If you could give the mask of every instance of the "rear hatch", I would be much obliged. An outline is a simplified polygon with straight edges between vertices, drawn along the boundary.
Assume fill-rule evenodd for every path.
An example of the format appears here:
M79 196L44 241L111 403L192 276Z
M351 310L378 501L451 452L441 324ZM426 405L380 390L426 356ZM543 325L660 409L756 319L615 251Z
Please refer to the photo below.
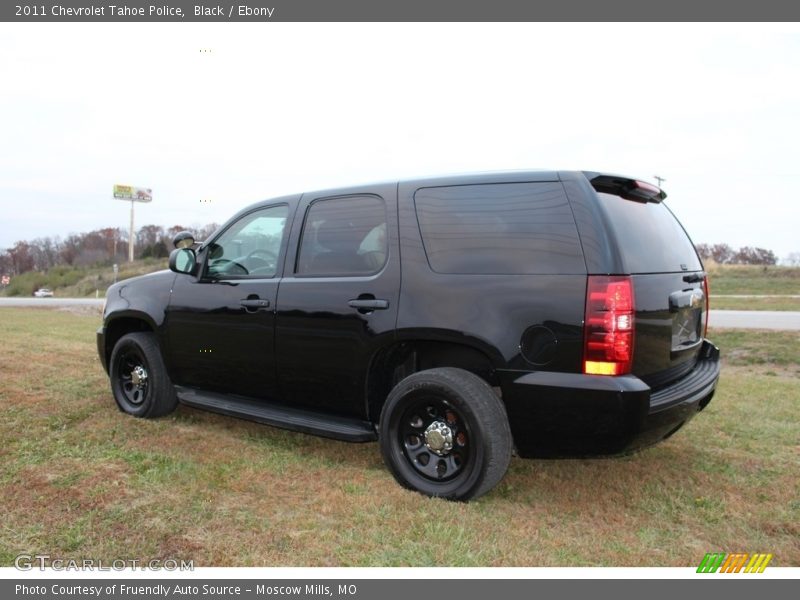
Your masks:
M599 185L593 181L602 208L616 243L625 273L631 275L634 294L634 346L632 372L655 390L683 376L695 366L703 341L707 303L703 267L692 243L682 226L662 201L665 194L654 188L655 193L632 196L623 192L615 193L614 187Z

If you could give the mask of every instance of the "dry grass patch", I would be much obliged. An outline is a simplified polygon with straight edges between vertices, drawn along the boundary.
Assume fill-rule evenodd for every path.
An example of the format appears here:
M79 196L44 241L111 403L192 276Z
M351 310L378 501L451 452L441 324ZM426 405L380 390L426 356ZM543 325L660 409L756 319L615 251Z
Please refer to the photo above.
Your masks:
M800 267L776 266L741 265L720 265L707 261L705 267L709 276L710 290L713 304L715 294L780 294L793 295L800 294Z

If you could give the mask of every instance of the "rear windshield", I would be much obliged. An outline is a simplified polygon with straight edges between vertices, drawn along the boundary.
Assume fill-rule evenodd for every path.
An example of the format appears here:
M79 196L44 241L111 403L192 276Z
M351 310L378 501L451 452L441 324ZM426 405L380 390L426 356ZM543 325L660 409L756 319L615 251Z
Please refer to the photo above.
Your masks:
M654 273L692 271L701 270L702 267L692 243L683 228L665 204L627 200L615 195L604 193L598 193L601 203L606 210L619 247L626 270L631 273Z

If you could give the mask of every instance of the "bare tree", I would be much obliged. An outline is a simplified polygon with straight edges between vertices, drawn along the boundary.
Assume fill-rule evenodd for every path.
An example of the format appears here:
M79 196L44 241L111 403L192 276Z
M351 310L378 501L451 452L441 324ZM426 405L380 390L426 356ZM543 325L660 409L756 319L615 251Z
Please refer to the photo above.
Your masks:
M791 266L800 266L800 252L792 252L785 257L783 261L786 265Z
M727 244L714 244L711 248L711 256L718 264L725 264L730 262L734 255L733 249Z
M702 260L707 260L713 258L711 248L708 244L704 243L696 244L696 250L698 254Z
M205 241L219 228L219 224L215 223L211 223L195 229L196 235L195 239L198 241Z
M18 241L13 247L7 250L8 255L9 254L12 266L12 272L16 274L20 274L34 269L35 264L30 245L26 242L22 241Z
M731 263L736 264L759 265L776 265L777 259L773 252L764 248L744 246L737 251L730 260Z
M0 253L0 275L9 275L14 274L14 270L13 262L10 255L7 250Z

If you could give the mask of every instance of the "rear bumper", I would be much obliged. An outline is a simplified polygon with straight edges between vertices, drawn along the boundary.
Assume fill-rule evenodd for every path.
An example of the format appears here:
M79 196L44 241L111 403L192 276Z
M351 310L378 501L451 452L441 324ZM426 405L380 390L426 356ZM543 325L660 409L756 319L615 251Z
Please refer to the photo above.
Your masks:
M517 371L500 372L502 390L517 451L523 457L612 455L631 452L656 443L670 436L707 405L713 397L720 373L719 349L705 340L697 364L687 375L667 386L654 391L636 376L611 377L566 373L536 372L521 374Z

